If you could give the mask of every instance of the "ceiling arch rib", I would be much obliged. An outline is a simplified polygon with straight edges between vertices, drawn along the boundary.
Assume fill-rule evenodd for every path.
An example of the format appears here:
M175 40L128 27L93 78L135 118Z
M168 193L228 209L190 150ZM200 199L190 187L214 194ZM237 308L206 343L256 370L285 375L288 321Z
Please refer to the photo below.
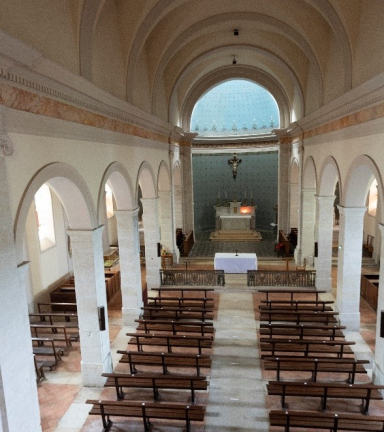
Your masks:
M337 13L329 0L304 0L313 7L324 17L335 34L335 38L341 46L342 59L344 67L343 69L345 74L344 81L345 86L344 89L345 92L349 91L352 87L352 48L345 28Z
M93 36L99 15L103 7L106 0L84 0L81 17L80 24L79 53L80 75L86 79L92 82L92 58Z
M280 121L281 127L289 126L290 120L289 114L290 112L290 104L289 99L284 90L277 81L263 71L256 68L245 67L235 68L228 66L214 71L208 75L204 76L200 81L196 83L184 100L184 102L180 110L182 121L182 127L185 131L190 129L190 120L193 109L199 98L210 89L221 82L231 79L237 78L250 80L256 82L266 88L273 96L278 104L280 116ZM175 91L171 97L177 97Z
M256 13L245 13L229 14L225 13L218 16L208 18L193 25L169 43L168 47L164 47L163 53L155 73L151 88L153 95L153 90L158 84L166 67L171 61L175 54L185 47L187 43L194 39L200 35L205 35L209 33L211 27L215 27L220 19L220 25L226 25L234 20L238 22L245 21L247 22L252 21L267 27L289 39L293 43L305 54L313 68L313 72L316 76L316 82L321 85L321 89L320 94L323 95L323 74L321 70L320 64L316 56L308 42L292 27L278 19L268 16Z
M293 85L301 96L301 101L303 101L303 91L299 81L297 77L293 71L280 59L271 54L259 49L256 47L252 47L252 51L257 51L263 55L269 57L278 67L278 69L288 76ZM198 57L185 68L180 74L174 84L172 94L181 82L185 79L187 75L191 73L193 76L194 72L193 69L201 62L213 55L221 53L226 53L228 47L221 47L211 51L204 53ZM170 105L170 100L166 102L168 102L168 108ZM301 103L302 111L303 109L303 103ZM236 72L234 72L234 77L236 76ZM197 75L196 80L200 78ZM303 116L304 112L301 113Z

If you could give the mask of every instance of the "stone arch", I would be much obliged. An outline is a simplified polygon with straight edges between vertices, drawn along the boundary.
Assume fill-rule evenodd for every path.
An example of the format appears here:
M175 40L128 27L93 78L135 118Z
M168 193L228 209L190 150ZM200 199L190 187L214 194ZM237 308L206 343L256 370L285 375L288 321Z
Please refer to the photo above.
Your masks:
M137 177L136 192L136 196L138 196L138 186L140 186L142 193L143 198L157 198L156 177L152 168L148 162L144 161L141 165L139 169Z
M304 166L303 175L303 183L302 187L305 188L316 188L317 180L316 168L314 160L312 157L308 157L305 162Z
M169 170L168 165L164 162L166 161L162 161L159 167L158 176L158 180L157 185L158 187L158 191L171 191L171 174Z
M324 161L321 167L319 175L318 190L318 196L332 196L334 195L336 183L339 182L339 186L340 200L342 196L342 185L340 171L338 165L336 161L333 157L329 156Z
M240 66L235 69L229 65L218 69L200 79L191 89L181 108L181 127L185 130L190 130L190 120L193 109L199 98L215 86L232 79L245 79L256 83L266 88L272 95L275 99L278 105L280 116L280 128L288 127L291 121L290 113L291 107L291 103L285 91L275 78L260 69L248 66ZM176 85L171 96L171 101L169 107L169 119L175 121L176 119L172 116L171 109L175 106L174 99L177 100L177 87ZM303 113L303 96L301 93L300 100L301 109L299 113Z
M379 214L383 216L383 184L381 175L379 170L373 159L366 155L359 155L352 163L348 171L345 182L345 190L343 199L341 201L343 206L348 207L364 207L366 202L366 197L372 176L374 176L378 183L378 190L380 210ZM381 219L378 223L384 223Z
M14 226L14 230L17 258L19 263L23 261L23 245L26 221L29 209L36 193L41 186L46 183L53 189L61 202L65 210L68 219L69 227L76 230L89 230L94 229L98 226L95 208L93 200L87 184L77 171L69 165L62 163L52 163L43 167L33 176L25 190L17 211Z
M131 210L136 207L137 198L135 195L135 190L131 179L125 167L119 162L114 162L109 165L104 174L102 180L99 191L98 204L98 221L101 225L101 220L103 208L105 183L109 182L115 197L117 210Z

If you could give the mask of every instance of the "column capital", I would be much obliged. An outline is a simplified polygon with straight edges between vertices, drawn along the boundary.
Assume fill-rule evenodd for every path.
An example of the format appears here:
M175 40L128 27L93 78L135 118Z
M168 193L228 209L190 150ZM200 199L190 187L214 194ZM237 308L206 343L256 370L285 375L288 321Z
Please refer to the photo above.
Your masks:
M316 188L302 188L301 190L303 194L311 194L315 196Z
M329 196L315 195L317 200L320 201L324 201L324 202L328 201L328 200L333 202L334 201L336 196L334 195Z
M138 206L137 208L128 210L115 210L114 212L117 218L126 216L130 216L134 217L137 216L140 210L140 209Z
M363 216L367 209L367 207L346 207L339 205L338 206L338 210L339 208L340 215L356 217Z
M88 230L77 230L67 229L66 231L68 235L69 235L72 242L77 241L81 242L82 241L87 241L92 240L96 237L100 236L101 238L104 229L104 225L102 225L94 229Z
M159 201L159 197L157 196L158 197L150 198L141 198L141 202L144 204L146 204L155 203Z

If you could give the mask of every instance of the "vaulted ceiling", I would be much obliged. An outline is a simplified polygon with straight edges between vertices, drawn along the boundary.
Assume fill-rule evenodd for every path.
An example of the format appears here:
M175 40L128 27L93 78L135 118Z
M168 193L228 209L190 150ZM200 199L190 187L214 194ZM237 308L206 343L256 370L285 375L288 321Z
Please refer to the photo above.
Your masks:
M40 51L46 57L64 66L103 89L164 120L187 130L191 112L195 103L202 94L219 82L233 78L246 78L261 84L273 94L280 107L282 127L314 111L320 107L384 71L384 54L381 42L384 17L384 2L373 0L116 0L38 0L31 2L20 0L2 0L1 29L15 36ZM234 56L238 64L231 64Z

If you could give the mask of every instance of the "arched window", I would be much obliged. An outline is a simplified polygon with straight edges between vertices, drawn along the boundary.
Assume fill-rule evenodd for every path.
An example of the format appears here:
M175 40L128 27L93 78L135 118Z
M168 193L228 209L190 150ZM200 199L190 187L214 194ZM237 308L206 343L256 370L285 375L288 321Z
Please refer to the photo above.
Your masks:
M192 132L196 132L201 136L207 137L228 136L238 136L262 134L267 134L280 125L278 106L273 96L263 87L253 82L246 80L237 79L224 82L211 89L198 100L193 110L191 118L190 128Z
M105 195L106 201L106 205L107 217L108 219L114 216L113 194L112 190L108 184L105 185L105 190L106 194Z
M38 230L38 234L40 245L41 252L43 251L54 245L55 245L55 235L53 215L52 204L51 192L49 187L45 184L35 193L35 203L37 224Z
M374 179L369 189L368 198L368 214L372 216L376 216L377 207L378 195L378 184L376 179Z

